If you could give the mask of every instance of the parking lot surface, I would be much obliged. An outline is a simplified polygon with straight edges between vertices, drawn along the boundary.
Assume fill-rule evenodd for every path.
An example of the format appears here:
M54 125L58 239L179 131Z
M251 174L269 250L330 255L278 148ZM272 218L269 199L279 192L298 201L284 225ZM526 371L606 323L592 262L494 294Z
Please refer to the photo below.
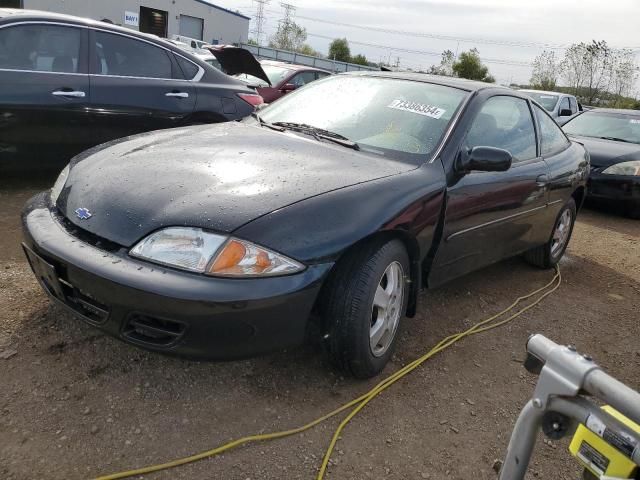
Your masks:
M142 351L102 334L51 304L37 284L21 252L19 211L29 196L53 182L47 179L26 184L0 185L0 379L0 477L4 479L62 479L85 478L166 461L211 448L244 435L290 428L310 421L368 390L378 380L356 381L332 372L317 347L309 346L256 359L226 363L191 362ZM517 413L532 393L536 379L522 368L525 341L531 333L542 333L557 342L576 344L581 351L589 352L610 373L636 390L640 388L640 222L595 210L584 210L579 217L569 249L561 264L564 281L559 291L506 327L467 339L431 360L368 405L347 428L338 444L326 478L345 479L387 478L392 479L490 479L496 476L492 468L495 460L503 457ZM538 270L514 258L462 278L454 284L422 293L418 316L406 320L397 352L384 374L389 374L422 354L443 337L466 328L509 305L516 297L548 283L553 272ZM191 465L149 476L155 479L313 479L337 421L333 420L297 437L244 447ZM528 478L577 480L582 474L566 452L567 442L540 440Z

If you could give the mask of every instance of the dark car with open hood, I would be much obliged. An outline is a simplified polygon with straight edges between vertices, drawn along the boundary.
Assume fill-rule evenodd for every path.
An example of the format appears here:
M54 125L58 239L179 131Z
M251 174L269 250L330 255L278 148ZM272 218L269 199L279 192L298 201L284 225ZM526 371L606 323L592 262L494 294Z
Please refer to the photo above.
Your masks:
M640 110L596 109L582 113L564 125L563 129L570 137L583 144L591 155L591 171L588 186L588 199L621 207L629 217L640 219Z
M361 378L379 374L393 353L404 316L415 314L419 288L436 286L491 263L520 254L538 267L551 268L563 257L584 192L590 161L583 146L570 141L549 115L525 95L484 83L415 74L360 72L321 79L285 97L242 122L181 128L138 135L99 146L74 158L50 190L30 199L23 212L24 250L45 292L90 324L122 340L155 351L209 359L241 358L301 344L309 335L324 343L335 365Z
M253 89L221 72L196 56L163 39L110 24L77 17L37 11L0 8L0 172L28 168L41 170L54 167L58 171L74 155L92 146L118 138L147 131L193 124L221 122L240 119L249 115L263 100ZM233 61L232 52L226 55L227 66L235 72L242 71ZM237 55L244 65L248 63L242 55ZM246 71L257 75L255 68Z

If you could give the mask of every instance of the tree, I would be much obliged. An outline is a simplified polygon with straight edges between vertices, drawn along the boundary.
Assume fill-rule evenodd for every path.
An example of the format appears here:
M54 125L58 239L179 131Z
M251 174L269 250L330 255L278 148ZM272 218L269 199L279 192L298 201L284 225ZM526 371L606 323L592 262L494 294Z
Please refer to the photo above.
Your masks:
M259 44L257 40L253 39L248 39L247 43L248 45L259 46Z
M358 54L350 59L350 62L356 64L366 66L370 65L367 59L364 55L360 54Z
M332 40L329 49L328 54L328 58L338 60L338 61L349 62L351 57L350 53L350 49L346 38Z
M296 24L295 22L290 21L280 23L276 32L271 38L269 44L270 47L275 48L292 51L299 51L303 46L307 38L307 34L306 29Z
M452 68L453 72L459 77L468 79L477 80L489 83L495 83L495 78L489 74L488 67L482 64L478 50L474 48L469 51L461 53L458 60L453 63Z
M428 71L429 74L447 76L454 76L453 66L455 59L454 53L450 50L445 50L442 54L440 65L432 65Z
M557 85L558 79L562 70L560 61L557 59L554 51L545 51L534 59L532 76L530 82L533 88L545 90L554 90Z
M567 50L562 64L565 80L573 90L576 95L582 94L587 104L593 104L606 89L611 81L612 70L614 63L614 51L607 45L606 41L594 41L589 43L572 44Z
M624 97L628 97L632 90L638 77L638 68L635 62L635 56L633 51L628 49L614 51L611 68L611 74L609 90L614 96L614 107L619 107L625 104Z
M309 45L305 43L296 52L306 55L318 57L321 57L321 54L314 49Z

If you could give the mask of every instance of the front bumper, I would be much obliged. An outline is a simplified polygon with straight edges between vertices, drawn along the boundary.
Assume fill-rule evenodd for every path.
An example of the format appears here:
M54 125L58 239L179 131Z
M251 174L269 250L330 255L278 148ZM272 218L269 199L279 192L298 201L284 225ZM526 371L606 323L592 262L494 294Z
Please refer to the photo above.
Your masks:
M48 192L32 198L23 213L24 246L29 261L44 290L54 299L94 326L119 339L149 349L193 358L220 359L241 358L278 350L303 343L309 317L322 283L332 264L311 265L301 273L288 276L257 279L222 279L166 268L129 257L125 248L101 248L72 233L48 204Z
M640 177L634 176L604 174L593 170L590 175L587 187L587 195L589 199L609 201L622 204L631 210L640 209Z

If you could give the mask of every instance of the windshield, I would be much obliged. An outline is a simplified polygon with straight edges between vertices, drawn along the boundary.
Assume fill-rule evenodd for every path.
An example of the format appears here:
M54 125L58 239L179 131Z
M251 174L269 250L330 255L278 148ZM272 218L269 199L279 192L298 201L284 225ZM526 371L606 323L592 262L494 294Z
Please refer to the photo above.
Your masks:
M336 133L358 144L362 150L369 151L399 159L423 163L437 147L449 123L468 92L450 87L405 80L359 76L337 76L317 81L279 100L259 113L264 122L273 123L282 122L304 124Z
M533 92L525 92L527 91L521 92L532 98L536 101L548 111L553 112L557 104L559 97L555 95L545 93Z
M563 128L567 134L600 138L605 137L640 144L640 113L633 115L590 111L578 116L566 124Z
M260 64L270 81L272 86L276 86L278 84L289 74L291 70L285 67L266 64ZM234 77L252 86L266 87L269 86L264 80L248 74L239 74Z

